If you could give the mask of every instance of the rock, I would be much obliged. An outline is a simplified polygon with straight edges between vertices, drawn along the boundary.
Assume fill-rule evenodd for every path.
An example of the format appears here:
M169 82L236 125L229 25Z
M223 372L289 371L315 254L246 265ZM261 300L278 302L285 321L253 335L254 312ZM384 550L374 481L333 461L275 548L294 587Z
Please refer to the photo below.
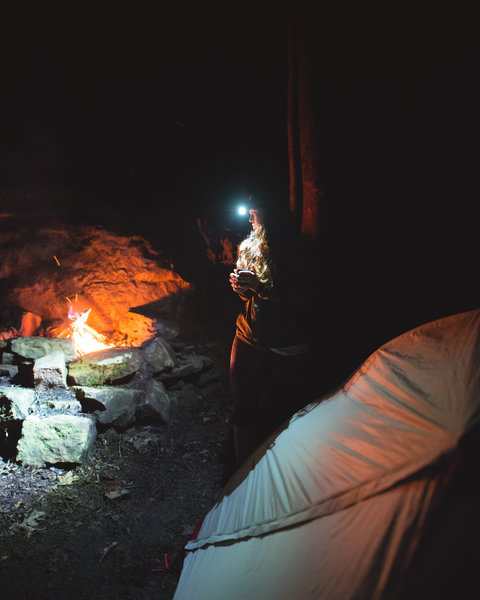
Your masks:
M2 376L12 378L16 375L18 374L18 366L10 364L1 364L0 367L0 376Z
M161 268L156 252L147 241L138 236L127 237L118 235L103 228L79 224L63 229L69 235L61 243L62 235L58 232L52 235L50 229L40 226L36 236L28 238L30 277L12 288L13 301L24 309L41 315L43 320L65 322L67 310L67 305L59 300L78 290L79 294L77 308L83 311L90 307L95 307L89 318L89 326L101 333L114 331L120 336L133 341L131 333L134 326L136 339L145 339L152 322L141 314L131 314L130 309L164 298L168 299L176 318L180 317L176 310L182 297L189 292L192 286L169 268ZM49 256L50 261L60 242L62 255L61 268L56 271L56 276L45 275L46 263L45 256ZM12 266L16 263L15 252L13 248L9 254ZM18 239L18 243L23 242L23 234L18 232L13 234ZM171 317L169 310L164 316Z
M2 355L2 363L5 364L13 364L14 359L14 355L11 353L7 352L3 352Z
M179 335L180 331L180 324L177 320L169 319L163 319L159 320L156 320L153 324L154 329L159 332L159 333L164 340L170 341L175 339Z
M165 340L160 337L154 338L148 340L141 345L141 348L144 354L146 360L151 366L155 373L161 372L167 369L171 369L175 366L177 362L175 353L172 347Z
M141 398L142 392L139 390L123 388L103 387L96 388L88 387L74 387L76 396L82 405L84 412L93 409L93 413L98 422L107 426L112 426L119 430L125 429L135 422L135 418L137 405Z
M160 381L150 380L147 385L144 395L140 399L136 409L136 415L137 421L147 422L159 420L165 423L169 422L170 408L170 398L165 389L165 387Z
M196 384L200 387L205 387L215 381L219 381L220 377L220 372L218 366L214 366L202 372L197 377Z
M212 365L214 361L209 357L200 355L192 354L179 358L178 363L171 371L165 372L160 374L160 379L163 381L172 381L193 376Z
M66 378L67 374L67 370L65 362L64 352L56 351L35 360L33 368L34 384L37 389L51 389L66 388L67 386Z
M25 465L38 466L60 463L84 464L88 461L96 436L96 429L94 419L87 415L62 415L42 417L31 415L25 419L22 429L22 436L18 443L17 460Z
M22 337L11 340L11 351L25 359L37 359L53 352L60 351L65 355L65 362L68 363L75 359L75 353L73 343L70 338L57 338L35 337Z
M166 437L157 431L152 431L151 427L147 426L146 427L133 429L131 435L122 437L124 441L132 445L135 450L142 454L146 454L154 452L156 454L164 449L164 444L166 444Z
M73 383L82 386L102 385L113 383L135 374L141 366L144 360L144 355L141 349L136 347L131 347L127 348L115 348L104 350L86 355L68 365L68 376L72 379Z
M82 412L82 406L80 402L74 398L51 398L45 401L40 401L39 405L40 409L47 409L61 413L68 413L77 414Z
M0 417L7 420L10 419L26 419L35 400L35 394L34 390L11 386L0 386Z

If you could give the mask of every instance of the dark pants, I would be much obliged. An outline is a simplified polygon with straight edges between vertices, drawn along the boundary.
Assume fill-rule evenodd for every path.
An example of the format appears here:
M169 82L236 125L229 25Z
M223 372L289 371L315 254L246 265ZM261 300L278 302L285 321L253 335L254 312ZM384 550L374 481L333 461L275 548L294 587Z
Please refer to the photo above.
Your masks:
M250 346L235 336L232 347L230 365L230 381L234 407L232 419L233 424L241 428L254 428L258 430L259 442L298 410L313 400L312 389L312 375L313 371L310 354L285 357L268 350Z

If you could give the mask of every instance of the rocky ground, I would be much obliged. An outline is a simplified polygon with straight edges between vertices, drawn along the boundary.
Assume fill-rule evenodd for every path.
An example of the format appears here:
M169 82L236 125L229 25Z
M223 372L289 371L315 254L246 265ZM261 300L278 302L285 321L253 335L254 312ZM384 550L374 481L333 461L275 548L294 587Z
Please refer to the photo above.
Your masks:
M167 600L173 598L184 555L183 547L197 524L212 505L219 490L223 467L220 458L228 436L230 411L227 376L229 349L222 343L204 342L194 350L212 357L220 367L220 382L205 396L189 400L178 406L167 424L134 426L120 433L112 429L98 435L92 459L88 465L72 469L55 467L47 468L23 467L17 464L0 460L0 587L2 600L50 600L54 598L67 598L71 600Z

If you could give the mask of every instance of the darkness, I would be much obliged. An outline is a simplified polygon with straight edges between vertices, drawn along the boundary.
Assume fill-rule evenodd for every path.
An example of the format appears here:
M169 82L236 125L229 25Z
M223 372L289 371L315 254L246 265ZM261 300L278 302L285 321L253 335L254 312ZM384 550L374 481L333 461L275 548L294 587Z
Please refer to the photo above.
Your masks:
M80 192L94 208L101 205L127 207L128 212L140 214L148 208L152 217L160 219L172 209L192 209L198 216L236 201L237 197L261 186L278 189L279 170L285 171L285 32L282 12L272 18L248 7L248 2L238 12L190 8L186 5L162 10L158 15L140 10L59 18L55 24L46 18L17 23L9 51L7 94L3 97L4 180L19 184L52 179ZM280 177L283 186L286 175L284 171Z
M201 246L194 220L204 218L214 230L228 230L234 238L247 230L237 227L231 213L238 199L251 194L288 201L288 164L286 126L287 49L285 3L269 8L247 2L223 8L184 4L155 10L144 8L68 12L52 15L31 12L5 20L1 106L1 213L95 221L121 231L147 236L158 247L168 248L182 272L191 279L199 278ZM318 282L323 313L329 324L324 338L335 360L342 360L342 350L349 342L354 349L344 360L347 372L381 343L425 321L477 307L480 290L478 234L479 161L478 68L480 29L478 14L466 8L445 8L425 2L390 8L374 0L343 10L306 2L310 46L314 57L315 115L324 198L321 249L323 268Z

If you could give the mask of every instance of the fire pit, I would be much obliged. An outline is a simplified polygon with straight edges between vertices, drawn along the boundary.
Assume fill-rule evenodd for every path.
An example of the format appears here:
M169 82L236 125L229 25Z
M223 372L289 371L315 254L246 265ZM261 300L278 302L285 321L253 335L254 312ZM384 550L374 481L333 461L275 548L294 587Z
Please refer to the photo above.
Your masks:
M215 366L207 357L176 351L174 340L178 337L183 303L191 288L147 242L137 236L126 238L98 228L82 226L77 229L39 229L31 240L28 252L18 244L6 252L0 275L15 280L9 297L24 310L21 322L0 332L0 456L28 465L82 464L88 461L97 432L113 426L118 432L138 422L168 422L170 411L182 396L195 395L218 378ZM142 306L156 306L156 317L142 315Z

